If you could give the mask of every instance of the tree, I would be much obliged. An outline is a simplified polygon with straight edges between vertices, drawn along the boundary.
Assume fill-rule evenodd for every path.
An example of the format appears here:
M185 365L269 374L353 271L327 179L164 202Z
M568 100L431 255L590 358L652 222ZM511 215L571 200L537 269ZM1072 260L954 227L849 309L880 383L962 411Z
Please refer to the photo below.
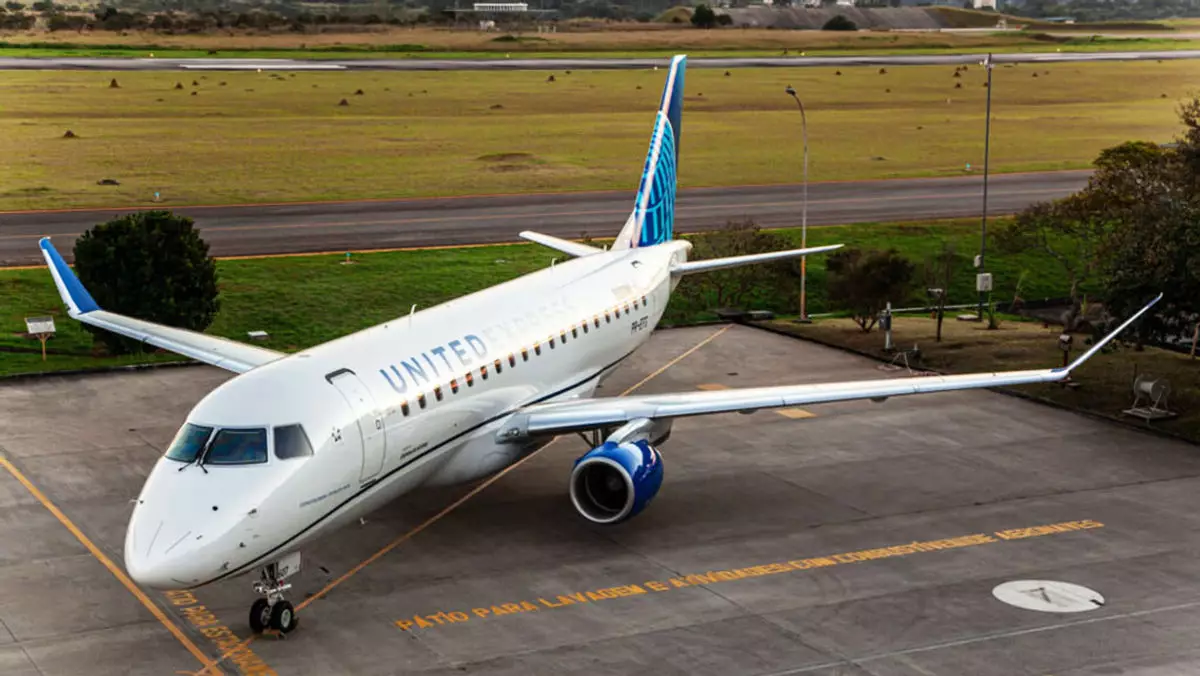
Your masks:
M857 31L858 27L853 21L846 17L839 14L831 18L822 26L822 30L833 31Z
M885 252L873 251L867 254L858 249L847 249L833 254L826 260L826 268L829 273L828 292L830 303L834 308L849 311L856 322L864 332L870 332L888 301L901 301L907 297L915 266L892 249Z
M102 308L141 319L201 332L211 324L219 308L216 266L191 219L160 210L135 213L100 224L84 233L74 247L76 272L83 284ZM91 327L86 327L113 354L136 352L143 348L140 343Z
M1084 190L1072 197L1090 217L1104 221L1108 229L1098 249L1098 269L1103 282L1106 308L1111 318L1128 316L1160 291L1164 296L1153 314L1139 324L1138 342L1190 339L1200 313L1200 161L1200 99L1194 99L1180 107L1179 114L1186 130L1173 148L1146 142L1129 142L1103 151L1095 162L1096 169Z
M717 24L717 18L715 13L708 5L702 4L696 7L691 18L691 23L698 28L707 29L714 28Z
M799 264L797 260L784 260L772 263L744 266L690 276L681 288L682 299L698 307L734 308L761 300L766 296L793 298L799 281ZM762 231L752 219L743 221L729 221L722 230L691 238L693 250L689 258L700 260L785 250L794 248L793 242L778 234Z
M1111 228L1111 223L1108 217L1091 209L1086 198L1075 195L1057 201L1036 203L1025 209L1016 218L997 232L995 243L1002 252L1015 253L1032 249L1046 253L1060 264L1067 276L1071 306L1064 324L1065 331L1075 331L1083 312L1081 287L1090 281L1099 268L1099 249Z

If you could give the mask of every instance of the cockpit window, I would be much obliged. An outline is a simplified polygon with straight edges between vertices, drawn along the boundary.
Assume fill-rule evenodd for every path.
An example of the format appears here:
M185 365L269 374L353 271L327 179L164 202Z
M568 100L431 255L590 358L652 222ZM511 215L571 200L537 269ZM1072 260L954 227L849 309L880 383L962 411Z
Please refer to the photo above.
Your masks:
M189 463L194 462L199 453L204 449L205 445L212 433L213 428L186 423L179 431L166 452L166 457L173 460Z
M253 429L221 429L215 435L203 460L204 465L228 465L266 463L268 458L266 428L255 428Z
M274 428L274 434L275 456L280 459L288 459L314 455L309 440L299 424ZM407 402L403 406L407 411Z

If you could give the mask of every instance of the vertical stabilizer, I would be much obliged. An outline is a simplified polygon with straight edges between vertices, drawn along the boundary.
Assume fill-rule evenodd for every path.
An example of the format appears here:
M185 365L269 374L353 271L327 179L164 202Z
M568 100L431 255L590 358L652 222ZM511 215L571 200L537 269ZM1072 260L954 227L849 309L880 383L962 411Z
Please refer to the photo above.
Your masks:
M681 55L673 57L665 85L633 211L614 243L614 248L627 248L656 245L672 239L676 190L676 182L686 66L686 56Z

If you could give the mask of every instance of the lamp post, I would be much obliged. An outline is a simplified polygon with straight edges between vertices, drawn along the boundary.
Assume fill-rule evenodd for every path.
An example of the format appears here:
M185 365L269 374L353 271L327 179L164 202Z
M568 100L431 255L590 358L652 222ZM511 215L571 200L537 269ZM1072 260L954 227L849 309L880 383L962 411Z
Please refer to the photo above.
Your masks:
M977 276L983 274L985 269L986 237L988 194L989 159L990 153L990 129L992 90L992 75L993 69L992 56L990 52L983 63L987 72L987 86L985 124L985 145L981 231L981 245ZM979 322L983 320L984 304L984 291L979 290L978 311Z
M804 107L795 90L789 85L785 91L796 101L801 115L803 148L803 189L802 212L802 237L801 248L807 248L807 217L808 195L808 149L806 117ZM806 297L806 256L801 256L800 322L808 322L809 318L807 314Z

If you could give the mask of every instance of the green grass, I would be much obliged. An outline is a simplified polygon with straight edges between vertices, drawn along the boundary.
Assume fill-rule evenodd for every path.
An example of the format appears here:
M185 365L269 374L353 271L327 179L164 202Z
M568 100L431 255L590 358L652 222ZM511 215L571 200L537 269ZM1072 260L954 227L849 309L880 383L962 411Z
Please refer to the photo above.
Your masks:
M555 71L556 82L547 82L547 72L210 73L0 72L0 210L146 204L158 190L166 205L616 189L634 189L664 77L662 71ZM884 76L875 68L821 68L697 70L688 73L680 177L683 187L791 182L797 179L800 134L795 104L782 90L790 83L800 91L808 111L812 180L962 175L966 163L981 166L985 75L977 66L957 80L950 66L894 67ZM991 167L998 172L1087 167L1100 149L1131 139L1168 141L1178 130L1175 106L1195 86L1193 63L1165 62L1007 66L996 69ZM519 162L488 161L487 155L528 154ZM100 178L117 178L121 186L97 186ZM68 128L80 138L61 138ZM122 87L107 87L114 76Z
M246 332L263 329L271 335L262 345L282 351L295 351L407 314L412 303L424 308L490 286L549 265L556 252L531 244L359 254L354 265L341 265L342 256L328 255L218 261L222 310L208 332L238 340L246 340ZM95 356L90 335L63 313L57 292L45 269L0 270L0 375L121 365L150 360L167 361L180 359L169 355L115 359ZM973 299L972 273L967 262L978 244L976 221L962 220L923 224L865 224L810 229L810 245L838 242L867 249L895 247L919 264L944 241L955 245L962 261L949 298L960 303ZM989 268L996 274L998 295L1011 288L1020 269L1034 269L1023 294L1027 298L1064 295L1066 289L1054 264L1042 256L1026 253L1011 257L997 256L989 259ZM36 341L23 337L25 316L54 315L59 334L49 342L51 354L47 362L41 362ZM677 297L669 310L668 322L682 323L710 318L707 305ZM809 269L812 313L825 309L824 271L822 262L815 256ZM753 306L793 312L793 299L765 293ZM780 231L795 242L800 238L798 230Z

